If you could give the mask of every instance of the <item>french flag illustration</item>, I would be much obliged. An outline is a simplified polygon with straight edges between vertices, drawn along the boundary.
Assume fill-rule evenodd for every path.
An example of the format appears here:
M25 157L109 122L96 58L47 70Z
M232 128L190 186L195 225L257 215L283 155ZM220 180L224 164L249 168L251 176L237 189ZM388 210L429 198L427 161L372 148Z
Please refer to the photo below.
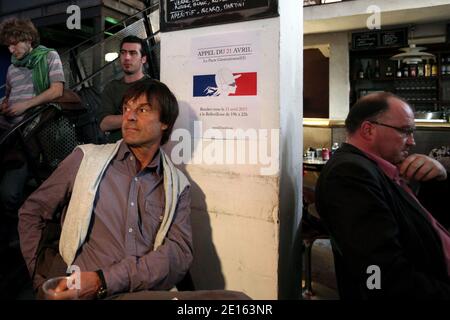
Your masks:
M200 75L193 75L193 97L216 96L257 96L257 72L233 73L227 69L221 69L216 74Z

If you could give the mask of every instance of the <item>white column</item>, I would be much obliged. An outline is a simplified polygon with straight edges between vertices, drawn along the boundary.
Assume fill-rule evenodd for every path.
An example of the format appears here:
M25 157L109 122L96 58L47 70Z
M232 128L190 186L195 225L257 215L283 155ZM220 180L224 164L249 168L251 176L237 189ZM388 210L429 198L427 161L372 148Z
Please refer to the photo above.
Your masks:
M293 290L286 284L295 282L293 278L286 278L289 264L293 237L301 215L300 205L301 201L302 99L302 63L303 59L302 8L300 1L279 1L279 17L184 30L161 33L161 80L173 90L180 104L180 115L175 127L189 130L195 149L193 156L204 154L213 141L204 138L193 139L194 121L193 76L197 73L193 66L191 45L194 38L210 35L220 37L226 34L259 31L258 99L258 110L259 117L257 129L266 130L270 142L268 151L275 169L270 175L261 173L269 166L259 160L257 164L207 164L203 161L180 165L192 182L192 216L195 256L191 272L197 289L225 289L242 291L255 299L276 299ZM258 136L258 149L266 141ZM226 145L225 139L215 139L216 143ZM277 146L276 152L271 152L271 146ZM271 133L276 133L275 138L270 141ZM246 153L252 149L246 144ZM228 67L233 71L233 63ZM172 141L171 147L178 144Z
M280 57L279 61L280 75L279 95L281 136L280 140L280 197L279 201L280 211L280 230L279 293L279 298L294 298L299 296L301 287L301 268L299 259L300 249L293 246L301 217L302 199L302 183L303 117L303 8L301 1L280 1L279 7L280 19Z

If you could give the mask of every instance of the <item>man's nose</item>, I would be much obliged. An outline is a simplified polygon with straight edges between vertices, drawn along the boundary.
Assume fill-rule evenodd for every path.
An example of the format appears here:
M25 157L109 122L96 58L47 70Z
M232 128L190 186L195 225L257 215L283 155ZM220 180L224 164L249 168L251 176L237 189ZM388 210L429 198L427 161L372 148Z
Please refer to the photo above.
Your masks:
M136 119L136 112L134 110L131 110L127 111L124 115L125 119L128 121L135 121Z
M411 146L415 146L416 144L414 139L414 135L412 134L411 133L408 137L407 142L407 144Z
M12 53L13 53L15 49L15 45L9 45L8 48L11 54Z

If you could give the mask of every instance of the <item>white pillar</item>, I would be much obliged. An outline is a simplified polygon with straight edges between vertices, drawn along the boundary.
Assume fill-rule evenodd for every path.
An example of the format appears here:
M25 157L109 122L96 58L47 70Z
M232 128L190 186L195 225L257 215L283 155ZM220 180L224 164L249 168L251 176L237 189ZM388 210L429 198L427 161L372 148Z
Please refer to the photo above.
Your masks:
M242 291L255 299L275 299L291 294L295 288L300 289L300 283L295 283L290 265L293 239L301 214L302 104L302 82L303 40L302 4L298 1L279 1L279 17L161 33L161 79L176 95L180 105L180 115L175 128L189 129L195 149L194 155L204 154L210 143L227 144L224 139L209 140L204 138L193 138L193 125L195 104L198 99L193 98L193 75L198 74L193 62L192 43L201 36L223 37L229 34L259 33L258 42L257 84L258 88L257 94L258 102L255 106L258 116L255 129L261 129L268 133L269 139L272 132L278 133L270 145L278 146L276 157L276 170L269 175L261 174L268 165L260 162L256 164L208 164L204 161L180 165L192 182L192 216L195 256L191 272L197 289L225 289ZM258 149L263 145L263 139L258 135ZM229 69L233 70L233 62L229 62ZM252 149L246 143L246 152ZM178 142L172 142L172 148Z
M280 57L279 61L280 75L279 95L281 136L280 141L280 201L280 229L279 298L294 298L299 296L301 287L301 259L297 259L301 249L293 245L301 218L302 208L302 191L303 119L303 5L302 1L279 1L280 25Z

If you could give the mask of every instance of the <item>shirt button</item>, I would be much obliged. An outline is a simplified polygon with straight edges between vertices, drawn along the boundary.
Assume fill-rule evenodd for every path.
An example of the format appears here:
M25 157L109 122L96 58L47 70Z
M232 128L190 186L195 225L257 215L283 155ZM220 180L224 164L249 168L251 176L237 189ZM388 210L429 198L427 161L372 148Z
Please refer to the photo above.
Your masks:
M133 229L131 228L129 228L128 232L131 233L133 232Z
M161 222L163 218L162 214L159 218L159 219Z
M133 206L134 206L134 202L131 202L130 205Z
M133 156L130 156L130 158L129 158L132 162L134 160Z
M138 179L136 176L134 179L137 183Z

